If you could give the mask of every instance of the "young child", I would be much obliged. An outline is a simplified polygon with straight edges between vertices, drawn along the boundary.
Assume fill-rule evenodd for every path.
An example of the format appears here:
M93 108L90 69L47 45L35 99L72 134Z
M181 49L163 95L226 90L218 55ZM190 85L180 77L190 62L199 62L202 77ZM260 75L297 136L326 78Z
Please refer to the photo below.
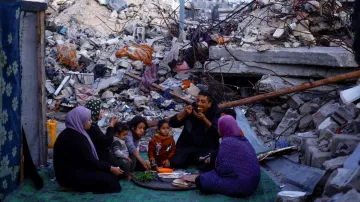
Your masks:
M170 167L170 159L174 156L176 148L175 146L175 142L172 136L170 136L170 129L168 121L164 120L160 120L158 124L158 134L155 134L149 143L148 154L148 156L152 166L166 167Z
M136 161L134 160L136 159L131 159L129 154L128 149L125 143L126 137L128 133L129 129L129 128L126 124L118 122L114 125L115 133L114 140L111 146L110 151L110 162L120 167L124 172L123 176L129 180L131 179L133 174L132 173L134 170Z

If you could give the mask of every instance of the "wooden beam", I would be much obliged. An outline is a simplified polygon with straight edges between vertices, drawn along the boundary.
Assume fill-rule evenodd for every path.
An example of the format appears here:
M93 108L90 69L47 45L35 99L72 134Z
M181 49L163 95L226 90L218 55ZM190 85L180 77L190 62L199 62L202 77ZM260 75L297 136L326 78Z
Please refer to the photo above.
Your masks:
M173 97L183 101L188 104L192 104L194 101L194 100L187 98L183 96L177 94L171 91L169 94ZM125 72L125 75L136 80L141 81L141 77L135 75L129 72ZM166 88L163 87L155 83L152 83L151 86L163 92L165 92Z
M46 106L45 83L45 67L44 63L45 55L45 18L45 11L41 11L37 13L37 40L38 44L37 48L38 58L37 57L38 63L38 82L39 114L39 125L40 147L40 165L47 166L47 158L46 125Z
M229 108L243 105L253 103L271 98L279 97L280 96L297 92L305 91L305 90L325 85L339 82L347 79L351 79L360 77L360 70L356 71L340 75L320 80L312 82L307 82L297 86L283 89L278 91L273 92L250 97L235 101L222 104L219 105L219 108Z

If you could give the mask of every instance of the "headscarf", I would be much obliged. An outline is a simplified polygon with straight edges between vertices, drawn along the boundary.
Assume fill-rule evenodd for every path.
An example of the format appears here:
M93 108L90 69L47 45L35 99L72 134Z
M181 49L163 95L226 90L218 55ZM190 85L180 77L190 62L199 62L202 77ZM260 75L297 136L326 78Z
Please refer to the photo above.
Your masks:
M101 101L92 99L92 100L87 101L85 105L85 107L89 109L90 111L91 109L91 118L93 122L93 125L96 125L98 122L98 120L101 108Z
M225 115L218 120L218 127L220 134L222 138L230 137L241 136L242 132L236 121L233 117L229 115Z
M91 116L91 111L84 107L80 106L75 108L66 114L65 123L66 128L69 128L75 130L80 133L86 137L92 149L92 152L95 158L98 159L99 159L94 145L91 139L87 133L83 128L86 123L90 120Z

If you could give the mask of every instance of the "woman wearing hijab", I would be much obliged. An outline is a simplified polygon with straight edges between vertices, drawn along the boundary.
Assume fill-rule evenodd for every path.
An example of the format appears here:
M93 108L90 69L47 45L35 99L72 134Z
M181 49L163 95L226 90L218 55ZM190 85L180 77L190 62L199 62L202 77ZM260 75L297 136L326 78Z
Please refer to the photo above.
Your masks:
M118 121L116 120L118 119L112 119L110 124L105 134L102 132L98 125L98 121L102 119L101 101L97 100L90 100L86 102L85 107L91 110L91 117L92 123L90 128L86 131L89 135L94 144L100 160L110 162L109 157L109 153L108 149L111 145L113 141L115 133L114 126Z
M63 188L67 188L83 192L108 193L120 192L121 188L117 176L122 174L123 171L116 167L112 167L106 162L100 161L94 145L86 131L91 125L91 111L83 107L77 107L69 112L66 116L65 121L66 129L59 134L54 146L54 168L57 181Z
M255 151L251 145L245 137L240 134L241 130L236 121L231 115L225 115L219 119L218 124L219 133L222 138L222 140L216 160L215 170L201 174L196 180L196 185L202 192L222 194L230 196L240 196L242 197L251 195L256 189L260 180L260 166L257 160Z

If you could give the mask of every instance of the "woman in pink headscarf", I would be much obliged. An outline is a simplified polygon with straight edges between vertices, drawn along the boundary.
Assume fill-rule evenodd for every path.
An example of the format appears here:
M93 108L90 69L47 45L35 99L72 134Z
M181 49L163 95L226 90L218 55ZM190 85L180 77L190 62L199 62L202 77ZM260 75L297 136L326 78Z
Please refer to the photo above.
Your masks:
M219 133L222 138L222 140L216 160L216 165L215 170L201 174L196 180L197 187L204 193L214 193L232 196L250 196L256 189L260 180L260 166L257 159L256 154L254 149L245 137L241 135L241 130L236 121L232 116L226 115L219 119L218 126Z
M83 192L108 193L121 192L121 187L119 183L118 176L124 172L117 167L112 167L106 162L100 161L94 145L86 131L91 127L91 111L84 107L77 107L69 112L66 116L65 123L66 129L59 134L54 146L54 168L57 181L63 188L67 188Z

